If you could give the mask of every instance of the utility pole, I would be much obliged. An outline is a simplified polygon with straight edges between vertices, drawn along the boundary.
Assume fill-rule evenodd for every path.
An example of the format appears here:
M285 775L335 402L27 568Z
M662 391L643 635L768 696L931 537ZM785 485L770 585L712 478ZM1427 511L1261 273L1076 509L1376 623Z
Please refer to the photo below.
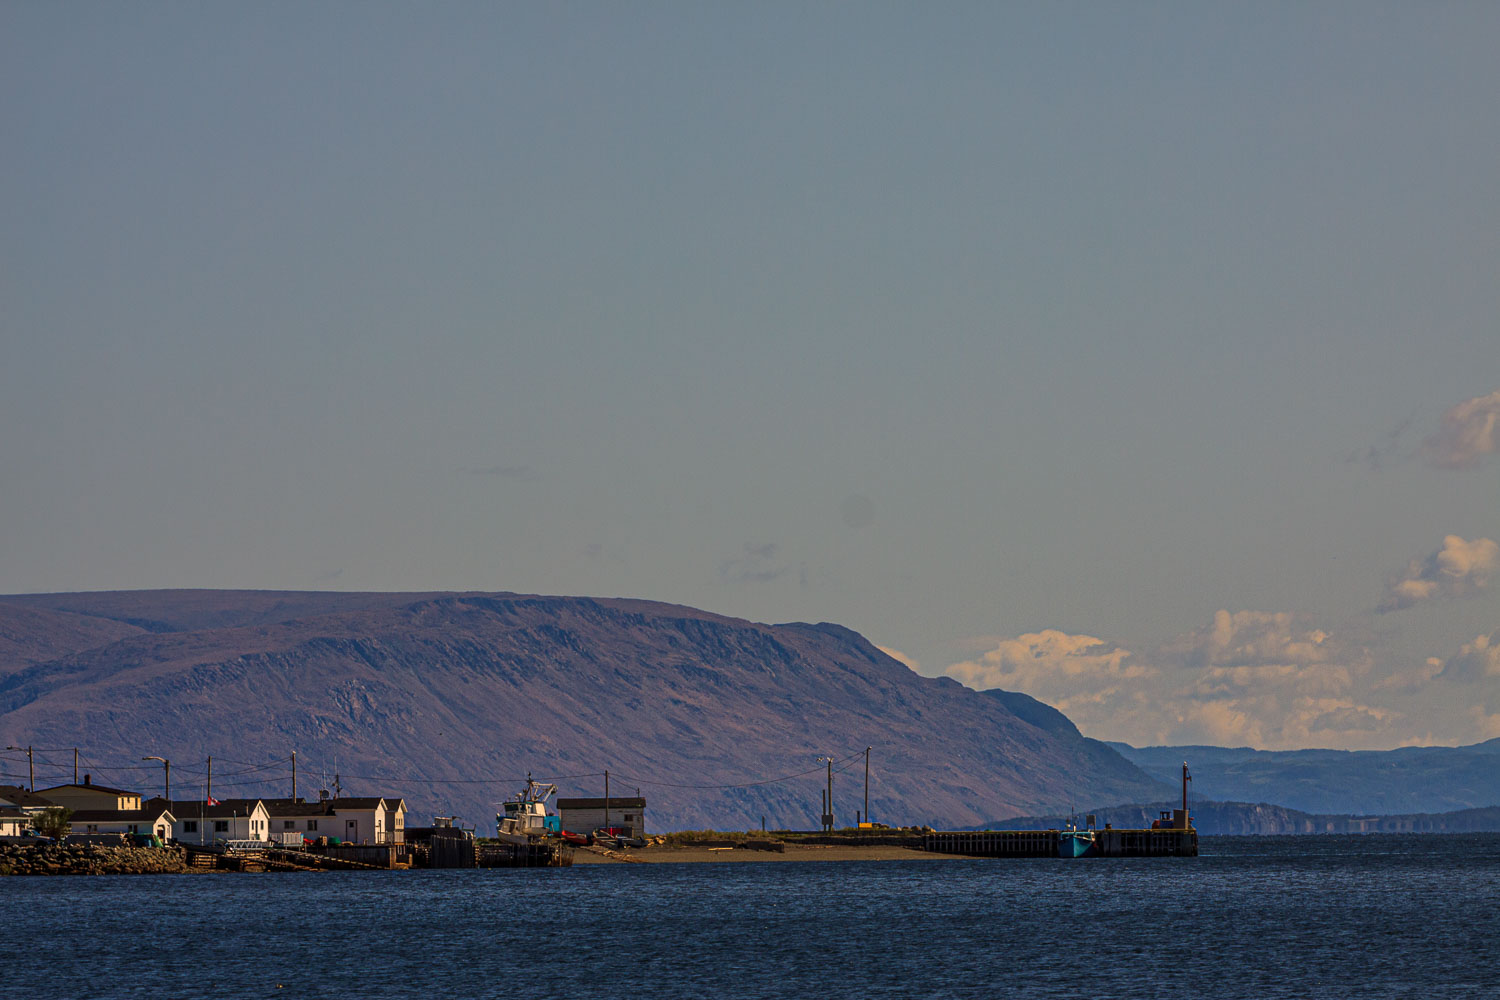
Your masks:
M18 751L24 750L27 754L28 760L29 782L29 786L28 790L34 792L34 767L32 764L32 747L28 746L24 748L17 746L8 746L4 749ZM76 773L75 775L75 785L76 783Z
M164 763L165 777L165 787L164 798L170 803L170 762L166 758L157 756L142 757L142 760L156 760Z
M607 768L604 772L604 827L607 831L610 825L609 820L609 808L610 804L609 783L609 772Z
M211 792L212 768L212 756L207 757L207 770L205 794L205 801L212 799Z
M827 763L827 783L825 795L825 811L822 819L825 832L832 832L834 823L834 813L831 786L831 778L832 774L831 767L835 759L830 756L818 758L818 762Z
M76 786L78 779L78 765L79 749L75 747L73 750L73 782Z
M865 758L865 775L864 798L864 821L868 823L872 822L869 810L869 757L872 747L867 747L864 752Z
M291 753L292 777L292 800L295 802L297 798L297 753L294 749Z

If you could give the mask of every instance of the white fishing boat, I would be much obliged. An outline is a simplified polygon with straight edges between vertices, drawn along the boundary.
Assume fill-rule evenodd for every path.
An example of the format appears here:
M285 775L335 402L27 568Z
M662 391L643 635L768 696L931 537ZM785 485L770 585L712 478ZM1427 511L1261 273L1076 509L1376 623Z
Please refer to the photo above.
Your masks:
M499 840L523 845L548 836L546 803L558 791L555 784L539 784L528 775L526 786L514 798L503 803L503 811L496 816L497 836Z

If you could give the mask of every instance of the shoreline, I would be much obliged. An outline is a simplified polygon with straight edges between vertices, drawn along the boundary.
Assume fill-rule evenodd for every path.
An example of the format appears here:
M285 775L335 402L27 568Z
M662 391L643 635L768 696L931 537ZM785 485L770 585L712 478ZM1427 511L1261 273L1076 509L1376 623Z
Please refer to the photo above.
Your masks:
M859 846L849 845L804 845L788 843L782 852L740 848L657 846L602 853L583 847L575 847L573 865L638 863L657 864L726 864L794 862L892 861L914 860L931 861L954 860L970 861L983 860L975 857L926 851L918 848L884 845Z

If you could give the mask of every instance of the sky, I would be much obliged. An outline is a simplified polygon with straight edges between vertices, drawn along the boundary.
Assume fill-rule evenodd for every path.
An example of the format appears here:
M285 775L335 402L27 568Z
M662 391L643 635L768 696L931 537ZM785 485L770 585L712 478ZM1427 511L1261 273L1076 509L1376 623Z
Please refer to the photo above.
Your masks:
M487 590L658 599L760 621L834 621L856 629L924 674L1030 693L1065 710L1088 736L1132 742L1369 749L1500 737L1500 187L1500 6L1485 3L543 4L11 2L0 9L0 593L177 587L370 590Z

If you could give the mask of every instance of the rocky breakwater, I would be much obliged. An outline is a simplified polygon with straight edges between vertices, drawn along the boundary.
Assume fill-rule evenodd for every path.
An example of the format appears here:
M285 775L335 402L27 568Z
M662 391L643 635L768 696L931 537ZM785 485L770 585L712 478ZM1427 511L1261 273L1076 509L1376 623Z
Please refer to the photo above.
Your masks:
M97 875L181 873L188 870L185 852L179 848L140 848L134 847L59 845L0 845L0 875Z

